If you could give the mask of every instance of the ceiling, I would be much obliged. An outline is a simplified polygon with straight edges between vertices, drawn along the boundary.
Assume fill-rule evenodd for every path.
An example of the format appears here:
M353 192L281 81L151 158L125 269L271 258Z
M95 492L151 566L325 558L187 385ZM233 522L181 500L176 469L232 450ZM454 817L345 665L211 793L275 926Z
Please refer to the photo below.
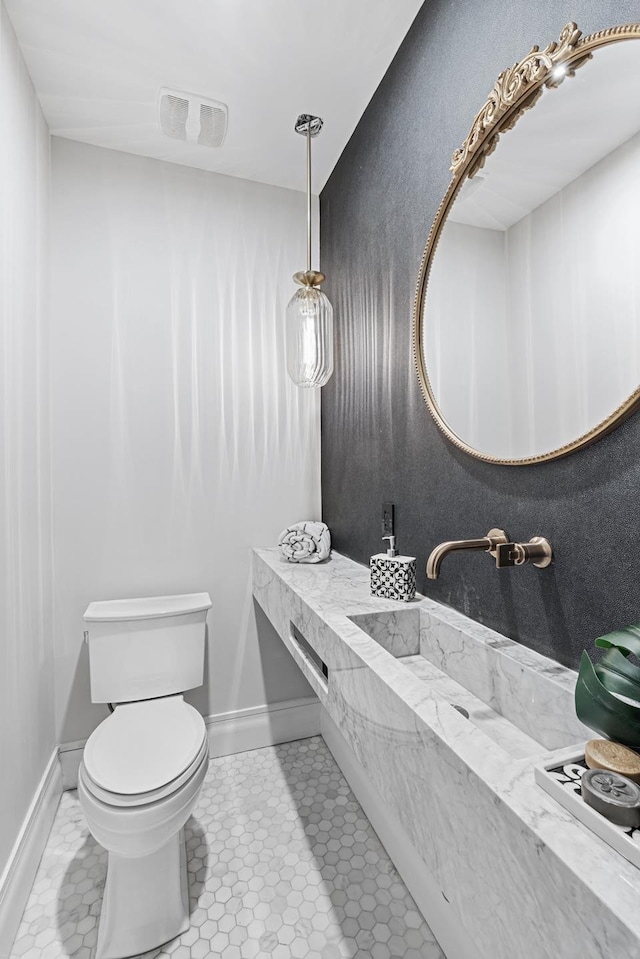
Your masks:
M305 188L304 140L292 130L298 113L310 113L323 117L326 125L313 147L313 191L320 192L424 0L287 0L130 0L5 0L52 134L95 145L179 163L224 174L300 190ZM159 131L157 93L161 87L198 94L228 104L228 131L223 145L217 149L171 139Z

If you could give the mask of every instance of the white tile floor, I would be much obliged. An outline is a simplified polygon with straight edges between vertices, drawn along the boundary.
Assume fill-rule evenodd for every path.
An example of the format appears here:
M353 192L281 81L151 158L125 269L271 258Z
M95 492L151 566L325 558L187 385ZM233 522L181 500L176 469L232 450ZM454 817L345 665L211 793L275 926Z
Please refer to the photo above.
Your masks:
M179 959L389 959L444 959L442 952L321 738L313 738L212 760L193 818L186 826L192 926L182 937L146 956ZM11 954L11 959L93 959L106 869L106 854L89 833L75 792L64 793Z

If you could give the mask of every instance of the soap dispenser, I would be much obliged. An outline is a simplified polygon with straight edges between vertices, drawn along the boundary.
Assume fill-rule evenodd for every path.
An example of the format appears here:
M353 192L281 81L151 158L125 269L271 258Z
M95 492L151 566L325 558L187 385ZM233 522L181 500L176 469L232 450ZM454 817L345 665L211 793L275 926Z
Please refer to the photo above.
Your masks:
M408 602L414 598L416 590L416 561L415 557L399 555L395 546L396 536L391 534L382 537L383 540L389 540L389 547L386 552L373 555L370 559L370 578L372 595Z

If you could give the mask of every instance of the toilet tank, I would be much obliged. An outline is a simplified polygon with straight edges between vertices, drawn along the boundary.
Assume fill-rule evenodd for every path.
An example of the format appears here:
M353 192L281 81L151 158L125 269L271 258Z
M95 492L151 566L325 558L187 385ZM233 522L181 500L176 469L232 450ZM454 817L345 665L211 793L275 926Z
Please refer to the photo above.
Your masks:
M191 594L93 602L87 608L83 617L86 624L85 636L89 649L92 702L121 703L175 694L203 684L206 614L212 603L207 592Z

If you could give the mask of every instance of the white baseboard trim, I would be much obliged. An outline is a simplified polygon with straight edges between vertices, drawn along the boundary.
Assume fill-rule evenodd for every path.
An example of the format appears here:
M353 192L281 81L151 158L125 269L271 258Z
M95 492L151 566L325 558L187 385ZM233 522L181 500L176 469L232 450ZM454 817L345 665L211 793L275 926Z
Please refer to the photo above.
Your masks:
M419 854L405 830L371 783L366 772L326 710L321 708L321 733L328 747L421 912L448 959L480 959L479 954L461 926L459 917L444 899L438 884Z
M74 742L64 743L58 747L60 764L62 775L62 780L63 790L76 789L78 784L78 772L86 740L82 740Z
M313 696L226 712L205 717L209 745L210 757L214 758L305 738L320 734L320 704L317 697ZM63 789L73 789L77 787L79 766L86 740L60 745L59 750Z
M0 959L5 959L9 956L52 824L62 792L62 777L57 747L51 755L24 819L5 868L0 878Z
M302 699L291 700L209 716L205 720L208 733L210 756L214 758L305 738L320 734L320 701L315 696Z

